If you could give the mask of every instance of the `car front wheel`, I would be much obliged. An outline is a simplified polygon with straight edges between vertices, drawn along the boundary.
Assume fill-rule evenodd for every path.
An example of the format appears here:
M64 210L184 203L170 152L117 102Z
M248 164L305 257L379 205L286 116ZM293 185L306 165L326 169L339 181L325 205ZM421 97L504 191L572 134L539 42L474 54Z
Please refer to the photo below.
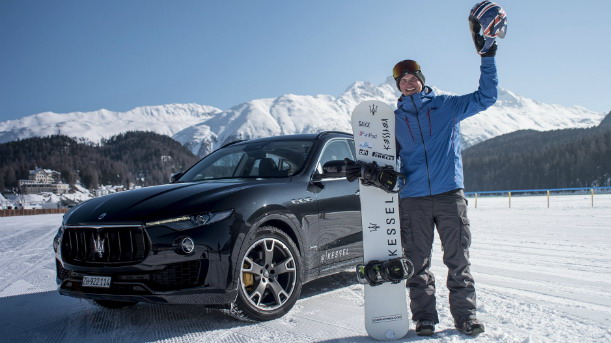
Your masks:
M281 317L291 309L299 297L301 290L303 272L299 252L295 244L283 231L271 226L265 226L256 231L246 244L247 248L240 257L240 267L238 296L231 309L232 314L241 319L260 321L272 320Z

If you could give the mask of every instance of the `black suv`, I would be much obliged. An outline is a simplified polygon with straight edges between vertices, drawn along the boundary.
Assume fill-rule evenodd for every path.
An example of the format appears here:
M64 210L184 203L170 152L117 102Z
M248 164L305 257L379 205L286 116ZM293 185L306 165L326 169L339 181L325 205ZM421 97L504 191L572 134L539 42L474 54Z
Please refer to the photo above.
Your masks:
M305 134L241 141L224 146L204 158L185 172L173 176L170 184L127 191L89 200L67 212L54 241L59 292L63 295L92 299L101 306L117 308L142 302L216 305L226 308L235 316L253 320L268 320L280 317L290 310L300 295L302 284L316 278L336 272L362 261L362 237L358 183L347 181L342 167L344 158L356 159L353 135L337 132L325 132L318 134Z

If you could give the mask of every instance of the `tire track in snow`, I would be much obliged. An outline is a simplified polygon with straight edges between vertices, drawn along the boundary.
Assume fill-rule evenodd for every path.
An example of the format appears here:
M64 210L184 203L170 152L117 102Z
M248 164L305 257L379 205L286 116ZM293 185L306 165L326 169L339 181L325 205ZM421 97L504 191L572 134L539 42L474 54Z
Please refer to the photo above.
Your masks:
M29 275L42 269L52 267L54 262L52 246L52 239L56 233L54 230L50 230L38 238L31 242L24 242L28 245L22 244L12 251L12 257L6 258L8 253L0 255L0 260L5 265L4 270L5 272L4 277L0 276L0 292L16 281L24 278Z
M501 319L501 323L519 323L519 326L530 332L537 332L537 337L533 340L538 342L542 332L549 332L550 339L541 341L554 342L558 335L554 331L563 332L563 337L579 337L579 342L611 342L611 331L607 328L608 322L598 320L600 314L608 316L611 312L609 307L563 298L515 288L480 283L478 287L478 297L482 298L483 313L488 316L493 315ZM575 308L580 308L579 315L574 314Z
M477 337L478 343L491 342L502 342L551 343L579 341L581 343L590 343L611 342L611 331L602 323L594 324L583 316L577 316L562 310L558 305L566 302L553 296L546 296L531 292L517 289L512 286L504 286L492 285L481 277L476 279L476 285L478 300L478 318L486 324L486 333ZM454 328L453 320L448 305L448 290L445 284L445 277L437 279L437 307L440 319L435 337L439 339L430 342L458 342L463 341L467 338L459 334ZM448 270L443 267L433 267L433 271L437 276ZM567 307L575 306L579 303L566 300L570 303ZM602 306L603 310L608 313L609 308ZM547 300L555 301L548 303Z

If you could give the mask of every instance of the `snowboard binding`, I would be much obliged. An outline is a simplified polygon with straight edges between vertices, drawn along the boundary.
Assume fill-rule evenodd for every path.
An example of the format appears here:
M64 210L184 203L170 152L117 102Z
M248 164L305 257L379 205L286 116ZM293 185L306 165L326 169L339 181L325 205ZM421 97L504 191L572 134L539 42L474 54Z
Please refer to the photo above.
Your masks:
M398 193L401 189L397 187L399 179L401 179L404 186L406 183L406 179L404 175L394 170L392 166L388 165L381 167L374 161L370 163L359 161L356 162L346 159L347 169L347 174L350 168L360 168L353 176L360 176L361 183L366 186L373 186L381 189L388 193ZM356 177L348 177L349 182L353 181Z
M408 279L413 275L414 269L413 264L406 258L402 257L384 261L379 261L375 260L371 261L366 264L357 264L356 269L358 282L362 284L368 284L372 286L377 286L387 282L390 282L394 284L401 282L403 280Z

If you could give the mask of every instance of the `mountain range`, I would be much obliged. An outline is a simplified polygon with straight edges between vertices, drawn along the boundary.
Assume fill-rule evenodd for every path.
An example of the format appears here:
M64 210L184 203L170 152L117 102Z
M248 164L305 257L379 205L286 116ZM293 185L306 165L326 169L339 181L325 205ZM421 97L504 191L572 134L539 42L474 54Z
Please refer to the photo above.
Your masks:
M298 95L288 94L275 98L257 99L237 105L227 110L196 104L175 104L139 107L126 112L116 112L103 109L99 111L63 113L44 112L0 123L0 143L33 137L41 137L60 134L88 140L94 143L126 131L148 131L170 136L200 157L204 156L228 142L239 139L246 139L285 134L316 132L324 130L333 130L351 132L350 115L353 108L359 103L366 100L380 100L394 107L399 94L392 78L388 78L384 83L377 85L367 82L355 82L337 97L329 95ZM541 131L569 128L588 128L599 124L606 115L578 106L570 107L546 104L520 96L508 90L499 89L499 96L496 104L485 111L462 122L463 149L493 137L519 130L530 129ZM447 93L434 87L437 93Z

